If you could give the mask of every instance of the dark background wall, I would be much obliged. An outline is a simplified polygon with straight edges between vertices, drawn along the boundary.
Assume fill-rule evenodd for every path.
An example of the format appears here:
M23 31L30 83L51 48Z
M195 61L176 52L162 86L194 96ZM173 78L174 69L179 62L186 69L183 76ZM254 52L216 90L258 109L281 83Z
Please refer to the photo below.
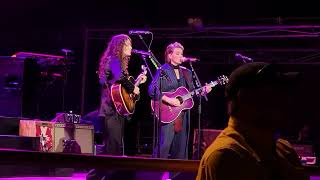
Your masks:
M170 31L154 31L155 38L151 49L162 64L164 49L169 42L180 41L186 48L185 55L202 58L195 66L203 83L213 80L219 75L224 74L228 75L239 62L234 59L234 53L239 52L252 58L257 61L272 61L284 63L292 63L305 61L314 63L318 62L319 48L319 38L316 36L308 38L283 38L279 37L261 38L213 38L226 33L208 31L201 28L221 26L310 25L318 25L320 21L320 14L314 1L309 0L293 2L264 0L260 1L248 0L240 1L228 0L170 1L166 0L158 1L93 1L77 0L64 1L60 0L52 1L31 0L27 1L19 0L13 0L0 3L0 56L7 56L19 51L24 51L62 55L61 49L65 48L73 50L66 92L66 109L81 113L81 98L83 67L85 40L85 30L95 28L123 28L119 31L99 32L96 38L89 40L87 46L86 82L85 86L83 115L96 109L99 102L99 88L95 72L97 68L97 62L110 37L116 33L127 33L129 29L168 28L174 29ZM210 102L203 102L203 127L220 129L224 127L227 121L226 117L225 100L223 96L223 87L218 86L208 97ZM299 95L301 103L296 106L296 112L301 112L299 116L294 117L317 119L317 78L318 66L312 66L314 74L308 76L308 80L303 90ZM141 86L143 95L138 104L137 113L131 124L135 130L140 127L142 136L152 136L152 118L150 114L149 100L146 94L146 86ZM57 104L61 103L61 99L44 96L42 101L43 109L41 116L45 119L51 119L56 111L62 111ZM130 66L132 74L138 74L138 69L142 62L140 56L133 56ZM196 17L202 19L203 26L193 26L187 23L189 17ZM133 36L134 48L143 49L140 39ZM60 81L47 91L53 94L61 88ZM272 35L283 35L281 31L271 32ZM310 28L310 32L318 32L319 28ZM176 28L185 28L190 30L182 32ZM196 117L196 107L194 110L193 116ZM208 35L205 39L200 35ZM204 33L193 34L199 31ZM130 133L135 135L136 131Z

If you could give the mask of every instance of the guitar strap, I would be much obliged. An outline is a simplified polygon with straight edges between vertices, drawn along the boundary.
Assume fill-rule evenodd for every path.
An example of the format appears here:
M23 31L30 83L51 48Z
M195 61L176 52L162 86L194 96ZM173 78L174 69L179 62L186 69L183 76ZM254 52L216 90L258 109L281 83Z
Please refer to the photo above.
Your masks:
M181 132L183 129L183 122L182 124L184 115L185 112L182 111L180 115L175 119L174 124L174 132L177 133ZM192 87L191 82L192 84L192 77L190 77L190 76L187 69L183 68L180 68L183 76L186 82L187 87L190 91L190 87Z
M190 76L187 69L183 68L180 68L182 72L183 76L186 81L186 83L188 87L187 87L190 91L191 86L192 88L191 82L192 84L192 77L190 77Z

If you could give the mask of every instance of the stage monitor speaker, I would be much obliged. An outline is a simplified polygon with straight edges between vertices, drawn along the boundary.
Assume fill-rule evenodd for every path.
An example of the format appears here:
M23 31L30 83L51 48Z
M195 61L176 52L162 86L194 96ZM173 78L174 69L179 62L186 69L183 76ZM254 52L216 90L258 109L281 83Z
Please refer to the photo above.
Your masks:
M302 163L304 164L313 165L315 164L317 159L315 153L314 146L310 144L292 144L293 147L299 156Z
M40 150L46 152L64 152L64 144L69 143L76 142L80 146L80 150L82 154L94 154L94 134L93 125L79 124L70 124L62 123L48 122L42 121L36 123L36 136L40 136Z
M22 89L23 81L24 63L23 59L14 58L5 56L0 56L0 116L15 117L21 117L22 115Z
M223 130L211 129L202 129L201 132L201 140L200 153L201 157L202 155L206 149L216 138L221 132ZM193 159L195 159L197 155L198 137L198 129L195 129L194 131L193 148Z

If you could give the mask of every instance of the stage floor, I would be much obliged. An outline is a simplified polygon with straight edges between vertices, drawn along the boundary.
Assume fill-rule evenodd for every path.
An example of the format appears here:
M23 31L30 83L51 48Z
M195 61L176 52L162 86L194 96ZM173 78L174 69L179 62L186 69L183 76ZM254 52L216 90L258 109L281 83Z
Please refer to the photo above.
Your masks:
M73 175L69 177L51 177L53 176L47 177L25 177L19 176L21 177L0 178L0 180L85 180L86 178L87 173L73 173ZM129 180L151 180L149 179L158 180L165 180L169 178L169 173L167 172L163 173L145 172L136 172L135 177L130 177ZM195 179L195 176L193 175L189 176L188 174L189 178L181 178L185 180L190 180ZM121 180L125 180L127 179L123 179Z
M72 177L20 177L4 178L0 178L2 180L45 180L43 179L50 180L85 180L86 178L86 174L88 173L74 173Z
M20 177L4 178L0 178L2 180L85 180L86 178L86 173L74 173L72 177ZM320 180L320 176L312 176L311 175L310 180ZM140 179L141 177L137 179L144 180L142 179L144 178Z
M21 177L0 178L0 180L85 180L86 178L87 173L73 173L73 175L69 177L51 177L53 176L47 177L25 177L19 176ZM145 172L137 172L135 176L136 177L130 177L129 180L151 180L149 179L158 180L165 180L169 178L169 173L167 172L163 173ZM182 177L178 178L180 180L181 178L184 180L191 180L195 179L195 174L191 175L186 174L188 178L180 176ZM125 180L127 179L123 179L121 180Z

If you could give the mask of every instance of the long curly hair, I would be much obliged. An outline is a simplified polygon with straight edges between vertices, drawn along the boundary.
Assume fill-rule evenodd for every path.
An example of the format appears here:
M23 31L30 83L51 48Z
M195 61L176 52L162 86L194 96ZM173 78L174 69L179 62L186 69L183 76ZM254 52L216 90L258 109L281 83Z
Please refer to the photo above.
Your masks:
M124 34L121 34L113 36L109 42L107 47L103 53L103 54L100 60L99 66L99 70L98 72L99 78L102 78L105 74L106 68L107 70L109 63L109 59L110 61L111 57L115 57L119 59L121 62L121 69L126 73L128 73L128 61L130 57L124 55L123 50L126 41L129 40L131 43L131 39L128 35Z

